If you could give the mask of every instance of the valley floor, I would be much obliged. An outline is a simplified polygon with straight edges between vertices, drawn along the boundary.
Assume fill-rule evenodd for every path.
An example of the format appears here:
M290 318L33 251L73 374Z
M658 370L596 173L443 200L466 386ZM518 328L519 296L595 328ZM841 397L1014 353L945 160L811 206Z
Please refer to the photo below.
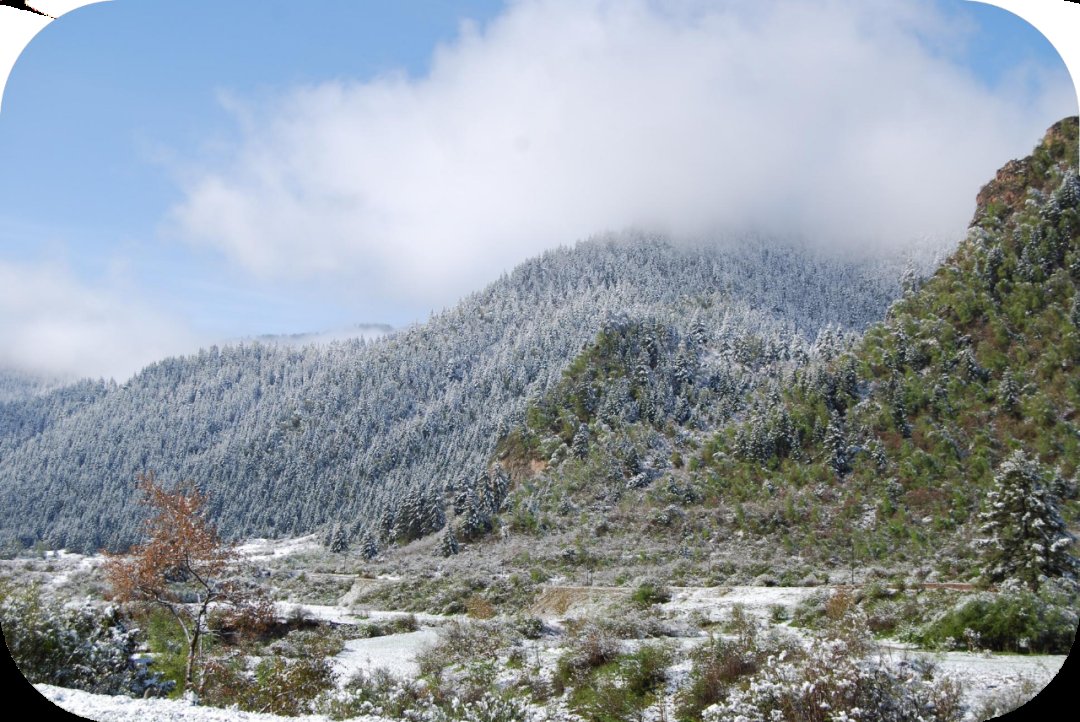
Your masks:
M446 615L368 608L363 595L381 584L398 584L408 580L387 574L381 579L313 569L312 556L325 554L309 539L284 542L251 542L241 547L250 561L275 565L273 579L287 579L292 583L278 589L277 614L282 619L299 616L324 626L356 629L365 624L383 624L392 629L394 622L409 621L400 630L379 636L345 639L344 648L329 660L339 687L354 675L383 669L399 679L415 679L419 672L417 657L440 641L440 634L458 624L473 623L466 614ZM791 624L801 606L843 587L734 586L730 587L672 587L670 599L649 609L663 631L620 641L627 651L648 643L665 642L678 651L670 671L665 703L668 719L673 719L673 693L689 674L688 651L708 640L710 634L722 634L723 625L737 615L746 615L767 630L809 641L808 632ZM921 659L933 663L939 676L959 681L969 720L982 719L976 711L996 708L994 703L1030 699L1059 673L1067 657L1059 655L1014 655L956 651L925 651L897 641L881 640L876 654L893 661ZM540 584L525 614L543 621L544 631L538 638L518 641L525 661L550 674L567 648L572 629L582 621L629 610L631 587ZM133 722L151 719L167 722L267 722L290 719L324 722L331 718L319 715L292 718L195 705L186 700L136 699L99 695L42 684L34 686L46 699L76 715L101 722ZM79 584L92 593L98 558L51 553L45 560L4 562L4 573L25 575L54 590ZM557 698L533 709L536 720L574 720ZM388 717L356 716L357 722L384 722ZM299 581L289 573L306 574Z

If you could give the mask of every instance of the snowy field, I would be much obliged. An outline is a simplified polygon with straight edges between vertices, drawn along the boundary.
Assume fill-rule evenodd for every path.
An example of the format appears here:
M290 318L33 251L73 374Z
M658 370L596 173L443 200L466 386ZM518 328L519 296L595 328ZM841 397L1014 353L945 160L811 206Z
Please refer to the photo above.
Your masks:
M745 612L761 621L768 620L774 608L781 607L790 615L799 603L822 591L822 587L758 587L741 586L737 587L695 588L672 588L672 599L661 607L671 613L687 613L698 612L710 621L716 622L728 619L734 606L741 606Z
M344 574L308 571L309 578L332 577L358 580L354 586L330 603L276 602L276 614L283 619L299 615L333 625L360 625L411 616L416 621L417 631L345 640L344 649L330 660L339 685L354 675L382 668L401 679L415 678L418 673L417 654L437 642L440 628L455 617L364 608L356 603L356 590L374 580ZM881 653L898 660L917 656L935 662L940 672L962 683L965 703L974 711L993 699L1014 697L1022 691L1032 697L1052 680L1066 662L1065 656L1013 655L957 652L937 653L918 650L902 643L887 643ZM720 623L730 619L736 606L761 623L790 616L800 603L829 590L824 587L733 587L703 588L673 587L671 600L655 608L659 616L690 633L671 642L684 652L705 638L690 620ZM136 699L98 695L46 685L35 685L39 692L52 702L81 717L102 722L160 720L167 722L215 722L228 720L266 722L288 719L327 722L324 716L289 718L193 705L187 700ZM538 593L531 613L543 618L550 631L566 629L568 620L624 612L631 589L618 587L548 585ZM319 545L314 536L290 540L250 540L237 547L248 560L263 560L280 569L305 570L311 553L318 553ZM50 551L31 572L53 590L79 578L96 577L101 558ZM547 636L541 640L524 643L529 657L552 669L563 650L561 636ZM690 665L684 657L670 671L669 685L686 677ZM385 717L357 717L357 722L385 722ZM26 563L20 562L19 573L28 573ZM627 650L640 642L626 640ZM783 625L799 636L806 633Z
M437 632L429 627L413 632L372 638L348 640L345 644L345 649L333 658L334 667L340 678L345 679L360 671L372 671L381 667L399 678L413 678L419 674L419 666L416 662L417 653L435 643L438 638Z
M297 717L288 717L193 705L189 701L158 699L132 699L127 697L99 695L48 685L34 685L36 689L47 699L68 712L98 722L328 722L328 718L321 715L312 715ZM389 722L386 718L370 716L353 717L354 722Z

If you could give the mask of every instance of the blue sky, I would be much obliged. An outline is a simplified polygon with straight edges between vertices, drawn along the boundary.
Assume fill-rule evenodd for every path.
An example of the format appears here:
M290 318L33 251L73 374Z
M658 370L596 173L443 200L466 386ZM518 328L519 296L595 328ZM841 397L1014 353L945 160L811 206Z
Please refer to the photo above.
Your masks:
M1049 124L1077 110L1072 85L1054 49L1026 23L995 7L951 0L710 3L698 0L460 1L117 0L76 10L47 26L22 54L8 81L0 114L0 366L122 378L154 358L244 336L334 329L362 322L408 323L421 320L543 249L631 225L697 237L752 228L896 248L921 235L955 237L969 218L976 189L1004 160L1026 153Z

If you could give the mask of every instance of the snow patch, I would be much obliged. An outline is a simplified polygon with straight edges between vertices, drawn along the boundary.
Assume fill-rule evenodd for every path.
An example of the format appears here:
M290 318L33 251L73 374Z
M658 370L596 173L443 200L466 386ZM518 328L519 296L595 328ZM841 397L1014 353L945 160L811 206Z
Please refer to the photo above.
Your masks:
M35 689L54 704L71 713L98 722L182 722L330 722L324 715L312 715L297 717L285 717L261 713L252 713L231 709L197 706L186 700L150 699L135 699L123 696L100 695L48 685L38 684ZM389 722L387 718L372 716L361 716L352 719L352 722Z
M385 669L399 679L412 679L419 675L419 666L416 659L418 653L436 643L438 639L438 633L430 627L413 632L370 638L349 640L345 644L344 650L333 658L334 669L343 680L361 671L372 671L379 668Z

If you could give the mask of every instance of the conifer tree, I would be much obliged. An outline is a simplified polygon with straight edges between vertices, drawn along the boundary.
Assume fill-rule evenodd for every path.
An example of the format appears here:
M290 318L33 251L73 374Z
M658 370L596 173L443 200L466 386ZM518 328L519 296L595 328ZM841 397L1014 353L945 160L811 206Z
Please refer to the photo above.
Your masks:
M1006 369L999 384L998 397L1000 401L1001 407L1005 412L1013 416L1018 416L1019 412L1020 394L1020 388L1010 370Z
M580 459L584 459L588 455L589 447L589 431L587 425L582 422L579 427L572 440L571 448L575 456Z
M334 553L342 553L348 550L348 541L345 529L340 523L336 522L331 526L327 539L327 546L330 551Z
M829 454L829 465L838 476L842 477L850 471L848 460L848 445L843 420L838 414L832 414L826 432L825 444Z
M1072 575L1078 570L1078 561L1068 551L1073 538L1069 533L1060 512L1060 500L1046 481L1041 466L1021 451L1016 451L998 467L993 490L987 494L987 510L980 515L982 538L977 543L982 550L985 563L984 578L990 583L1014 578L1036 591L1042 577L1056 577Z
M440 541L439 548L440 554L445 557L456 555L459 551L459 544L455 534L451 525L447 525Z
M369 532L365 532L361 540L360 547L361 554L365 559L370 560L378 556L380 549L377 541L373 535Z

